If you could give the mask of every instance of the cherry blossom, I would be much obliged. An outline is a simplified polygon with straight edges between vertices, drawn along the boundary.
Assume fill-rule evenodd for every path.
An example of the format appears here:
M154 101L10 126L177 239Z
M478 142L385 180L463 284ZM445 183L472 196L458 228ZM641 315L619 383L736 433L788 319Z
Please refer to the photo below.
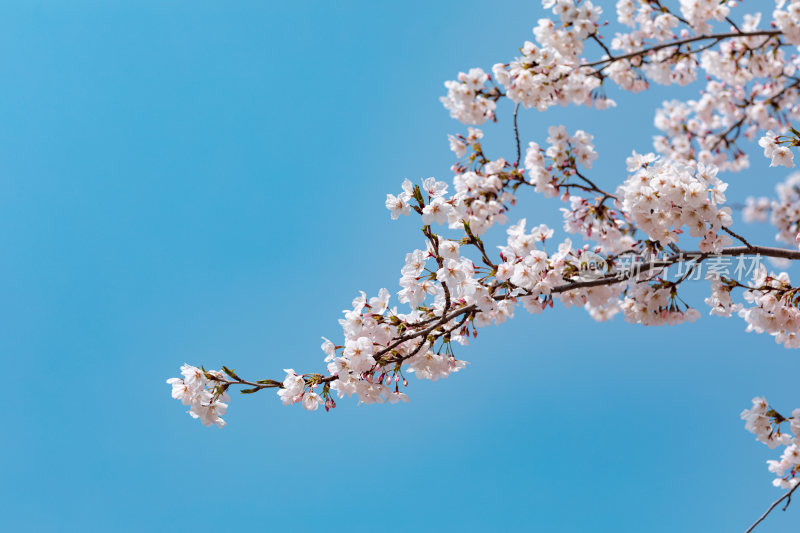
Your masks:
M791 417L785 417L772 408L764 397L757 397L752 400L752 407L741 412L741 417L745 422L745 429L756 435L756 439L772 449L785 446L779 460L767 460L768 470L777 476L772 482L777 488L794 490L800 482L800 428L800 409L793 410ZM788 428L786 432L781 426L788 422Z
M337 398L365 404L409 402L407 374L436 382L468 367L457 355L458 347L475 339L482 328L502 324L519 313L546 314L560 308L579 307L599 322L619 317L641 326L673 326L698 320L739 319L745 331L771 336L784 348L800 348L800 287L794 287L787 271L772 272L760 264L741 275L709 270L718 258L768 257L777 261L800 261L800 173L777 185L775 199L749 197L743 204L735 186L736 172L752 164L767 173L770 167L792 167L794 150L799 147L800 93L800 0L777 0L773 13L743 12L739 3L721 0L680 0L669 5L657 0L619 0L611 18L590 0L543 0L542 5L551 14L533 25L533 38L486 70L475 66L445 82L446 94L440 101L453 118L470 128L446 137L453 155L452 176L405 180L384 202L392 220L406 215L419 223L420 241L401 263L397 290L381 289L375 296L360 292L340 318L341 336L323 340L325 372L299 374L289 368L282 379L245 380L227 366L218 371L183 365L180 378L168 379L173 395L206 425L222 425L230 386L248 394L272 388L285 406L300 403L305 410L335 409ZM554 106L577 105L605 109L618 104L606 94L645 91L653 84L697 87L692 99L664 101L654 114L653 146L636 146L613 177L593 175L598 156L594 134L539 119L537 130L520 136L517 120L519 110L545 111ZM800 410L785 418L758 397L742 415L747 429L772 448L784 446L782 456L767 465L779 488L795 491L800 460ZM530 213L515 211L525 189L540 194L562 214L560 229L529 221ZM742 207L744 222L770 221L783 248L752 243L734 222L733 207ZM507 120L516 145L495 155L484 147L484 132L471 126ZM692 281L706 287L705 308L685 299L684 283ZM764 157L751 162L742 147L762 148ZM513 117L501 110L513 105Z

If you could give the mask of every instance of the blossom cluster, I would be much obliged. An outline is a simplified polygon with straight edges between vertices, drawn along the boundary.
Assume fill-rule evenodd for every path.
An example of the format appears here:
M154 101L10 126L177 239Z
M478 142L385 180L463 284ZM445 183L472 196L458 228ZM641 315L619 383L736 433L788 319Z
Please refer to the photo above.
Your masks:
M583 68L580 61L584 40L596 34L602 9L590 1L558 0L544 0L543 5L559 17L557 21L541 18L533 31L536 42L526 41L520 49L521 56L506 63L497 63L491 68L495 79L506 91L504 96L528 108L534 108L541 111L555 105L565 105L571 103L593 105L599 108L606 108L615 105L614 101L593 92L603 83L591 68ZM471 69L468 74L460 73L458 79L445 82L449 94L441 99L453 117L466 124L479 124L492 117L495 109L494 102L501 94L498 88L487 90L483 85L490 77L479 69Z
M783 183L779 183L776 187L777 198L772 202L770 222L778 229L777 240L788 243L792 245L797 245L800 241L800 173L792 173Z
M544 151L536 142L530 142L526 151L525 160L525 167L528 172L528 182L535 187L535 191L543 194L548 197L555 197L559 191L558 186L563 180L552 170L557 169L562 173L563 177L568 177L574 173L574 168L577 163L585 169L591 169L598 155L592 142L594 137L582 130L578 130L570 137L564 125L549 127L547 141L549 145Z
M190 406L189 414L195 419L199 419L204 425L209 426L215 424L219 427L224 427L225 421L220 417L226 413L228 405L227 403L230 399L226 392L218 387L218 383L215 379L222 378L222 374L216 371L208 372L196 367L185 364L181 367L182 378L171 378L166 381L172 387L172 397L180 401L185 405Z
M770 407L765 397L757 397L752 400L752 407L742 411L741 417L745 422L745 428L756 436L757 440L774 449L780 446L785 446L779 460L767 460L769 471L776 475L772 485L784 489L793 489L800 481L800 417L800 409L794 409L791 417L786 418ZM781 431L783 423L788 423L789 428L788 432Z
M734 302L731 296L733 285L724 282L722 276L713 276L711 279L711 295L704 300L707 305L711 308L709 314L725 318L729 317L734 313L742 309L742 304Z
M657 113L655 124L665 135L655 137L655 147L658 152L672 159L714 164L726 170L740 170L750 165L745 152L736 147L736 140L741 133L752 140L759 130L785 129L780 110L794 117L800 111L790 104L797 96L797 83L793 76L798 60L795 56L786 57L781 47L782 41L767 30L759 30L761 14L745 15L741 31L755 36L725 40L715 49L704 50L699 55L699 66L707 76L706 84L698 99L683 101L672 100L664 103ZM774 164L785 164L786 150L778 150ZM695 61L695 55L678 53L676 61Z
M555 105L584 104L603 108L616 105L602 90L604 80L609 79L624 90L635 92L647 89L651 80L657 83L687 85L699 79L702 70L707 82L698 100L666 102L656 117L656 126L666 134L655 138L655 148L661 154L675 160L693 160L731 170L739 170L749 165L745 154L734 143L741 132L752 139L758 130L784 129L785 115L796 119L800 108L789 103L796 101L798 82L793 75L800 58L784 54L781 37L792 43L797 11L796 1L784 7L782 1L773 15L778 30L763 29L761 13L744 14L743 23L735 29L741 36L705 43L718 27L725 33L733 3L721 0L681 1L679 13L674 13L660 2L636 2L621 0L616 5L618 21L632 29L628 33L618 31L607 47L599 33L602 10L590 2L561 0L543 2L558 18L541 18L534 29L535 43L527 41L520 48L521 56L507 63L497 63L492 68L492 74L510 100L541 111ZM481 108L479 92L468 90L462 73L457 81L447 82L449 94L444 100L452 113L453 88L460 84L466 108ZM581 56L589 39L597 41L606 53L598 61L588 61ZM487 113L461 112L452 115L465 123L482 123ZM494 89L492 103L502 95Z
M775 237L777 241L783 242L793 245L800 245L800 173L792 173L783 182L776 185L776 198L772 200L765 197L748 197L742 213L745 222L766 222L768 218L770 222L778 231Z
M282 387L276 392L284 405L291 405L299 402L306 410L313 411L317 410L320 405L325 403L326 408L335 407L335 402L331 399L324 400L319 394L314 391L317 385L316 383L308 387L305 379L302 375L298 375L293 369L284 369L286 376L282 383Z
M496 105L496 98L500 94L486 87L489 77L481 68L471 68L468 73L459 73L457 80L452 80L445 83L449 93L440 100L449 111L452 117L466 124L481 124L487 120L493 119Z
M712 27L708 22L712 20L719 21L723 21L730 13L729 3L725 0L680 0L680 11L684 18L687 19L693 29L700 34L711 31Z
M526 149L524 163L527 174L526 183L534 187L535 191L547 197L554 197L565 191L561 198L569 203L569 208L562 208L565 231L597 243L599 252L621 252L633 248L632 228L623 214L604 203L615 197L600 190L579 171L579 166L589 171L598 155L593 144L593 135L579 129L571 136L564 126L552 126L548 129L547 148L543 150L538 143L531 141ZM601 194L601 198L592 200L573 192L577 190Z
M674 13L660 3L622 0L617 3L617 21L632 28L628 33L617 32L609 46L603 45L600 34L602 8L587 1L561 0L542 2L557 18L541 18L534 29L535 43L527 41L520 48L521 56L506 63L497 63L491 68L494 79L505 91L483 85L492 78L481 69L459 74L458 80L447 81L448 95L442 99L452 116L467 124L479 124L494 116L496 100L504 96L515 102L541 111L555 105L584 104L602 108L616 105L601 89L606 78L626 90L637 92L648 88L650 80L663 84L687 85L697 80L701 68L708 80L698 100L666 102L656 119L656 126L666 134L655 139L655 150L671 159L712 163L723 169L738 170L749 165L745 153L735 147L736 137L743 132L750 138L760 129L785 129L778 109L795 119L800 111L800 107L785 105L796 100L798 81L793 76L800 58L785 56L779 35L792 42L798 8L796 1L774 12L775 24L782 31L761 29L761 13L745 14L743 23L737 29L741 37L717 40L709 46L691 45L696 40L703 41L720 23L727 24L732 3L721 0L681 1L679 13ZM598 41L606 53L600 61L588 62L582 57L588 39ZM612 55L611 50L619 50L623 55Z
M647 283L638 283L632 285L621 304L620 307L627 321L648 326L671 325L679 324L687 321L692 323L700 317L700 312L696 309L681 305L677 297L677 291L674 284L664 283L651 284Z
M789 43L796 45L800 45L800 0L790 0L787 5L786 0L776 0L777 8L773 13L773 17L776 25L781 31Z
M638 92L648 87L648 78L658 83L666 85L673 84L686 85L696 80L696 59L687 55L676 55L674 48L666 47L654 51L646 60L640 56L635 56L628 60L615 61L609 65L606 71L609 77L622 88L634 92ZM654 4L643 2L635 10L632 2L619 2L617 6L618 12L618 21L635 29L627 33L617 33L611 43L611 49L621 51L627 55L642 50L649 39L661 44L675 37L675 28L680 24L680 19L670 12L661 10Z
M787 141L783 141L781 136L776 134L771 130L759 139L759 144L764 150L764 156L770 160L770 167L781 166L790 168L794 166L793 157L793 153L789 147L784 145Z
M754 331L758 333L766 333L774 337L777 343L782 344L787 348L800 348L800 309L798 308L797 291L792 287L788 273L782 272L776 275L768 272L762 264L755 273L751 287L744 292L743 299L753 306L740 308L737 314L748 323L747 331Z
M326 339L322 346L330 375L338 378L331 382L330 387L340 397L357 395L359 403L369 404L389 402L408 401L408 396L399 390L399 382L407 383L400 370L394 363L380 356L390 353L392 358L408 358L421 352L424 357L429 354L431 348L424 343L412 341L397 343L399 325L405 321L417 321L418 312L407 315L397 313L396 309L388 309L390 294L384 289L368 301L364 293L354 299L352 309L344 310L344 318L340 319L345 339L343 346L336 346ZM410 253L403 271L410 276L412 272L421 272L425 267L426 260L424 252ZM408 290L399 299L409 301L409 296L416 301L415 307L421 304L428 292L433 292L433 283L410 295ZM445 377L449 372L450 360L440 371L434 377ZM417 360L418 364L425 366L424 362ZM429 377L423 373L417 377ZM453 361L454 368L459 365Z
M687 226L691 237L702 237L698 245L701 252L718 252L733 242L729 236L721 233L722 229L732 224L731 209L727 207L719 207L726 201L725 192L728 185L717 177L718 168L697 163L696 168L657 158L652 154L640 155L635 153L627 162L630 175L624 184L618 188L617 193L623 211L628 213L637 226L653 240L664 246L677 243L683 227Z

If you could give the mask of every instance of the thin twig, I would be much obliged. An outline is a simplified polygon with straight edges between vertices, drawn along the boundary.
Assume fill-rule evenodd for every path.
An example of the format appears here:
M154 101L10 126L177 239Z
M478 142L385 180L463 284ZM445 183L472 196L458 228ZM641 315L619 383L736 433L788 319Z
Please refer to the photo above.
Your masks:
M608 58L589 63L579 65L579 67L593 67L621 60L640 56L666 48L694 42L702 40L715 39L740 38L759 36L763 35L770 36L775 36L783 34L780 30L761 30L752 32L733 32L717 34L695 36L690 38L658 44L651 47L612 58Z
M745 238L731 230L730 228L726 227L722 227L722 230L740 241L746 246L749 248L753 248L753 247Z
M729 23L730 23L734 30L741 32L740 28L736 25L734 21L729 17L725 17L725 20Z
M592 34L591 33L590 37L599 44L609 57L609 59L616 59L608 48L597 35L596 32Z
M516 160L515 167L518 167L521 159L521 154L520 139L518 127L518 121L517 117L518 115L519 103L517 103L514 110L513 119L514 130L516 143L516 150L517 156Z
M770 505L770 506L756 522L751 525L744 533L751 533L755 528L759 524L785 499L789 500L783 510L785 511L788 504L791 500L792 493L800 486L800 482L782 496Z

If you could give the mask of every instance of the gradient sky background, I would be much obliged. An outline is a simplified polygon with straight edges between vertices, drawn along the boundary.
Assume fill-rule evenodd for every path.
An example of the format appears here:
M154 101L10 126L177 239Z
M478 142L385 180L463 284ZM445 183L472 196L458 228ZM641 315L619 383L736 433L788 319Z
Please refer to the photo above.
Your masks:
M785 412L797 406L798 354L775 345L770 337L744 333L744 322L706 317L705 288L688 295L705 317L695 325L647 329L617 320L597 325L581 310L550 312L482 330L476 342L458 353L472 365L444 382L410 381L411 404L358 407L347 399L331 414L281 406L273 391L232 399L225 429L206 428L186 415L165 384L183 362L235 368L244 376L281 378L283 368L323 370L320 335L341 339L337 318L361 288L373 296L382 285L395 292L404 253L424 243L413 218L392 222L383 204L387 192L397 192L403 178L451 177L446 134L466 131L441 108L442 83L460 70L510 60L543 12L537 2L221 2L217 1L45 2L30 0L0 6L0 280L0 341L6 410L0 447L0 523L6 531L166 531L183 530L384 531L434 530L584 532L743 531L778 495L764 461L777 456L746 433L737 415L759 393ZM697 87L618 97L619 108L602 112L575 107L521 115L522 140L545 141L547 125L561 123L594 133L600 157L591 175L611 189L625 178L624 159L632 150L649 151L654 107L664 98L695 95ZM758 155L747 173L730 176L730 202L762 189L768 193L786 174ZM560 203L524 192L513 216L558 226ZM510 106L502 105L499 124L486 127L488 152L512 158ZM799 502L785 513L777 512L758 531L785 531L800 520ZM769 245L773 232L756 227L745 231Z

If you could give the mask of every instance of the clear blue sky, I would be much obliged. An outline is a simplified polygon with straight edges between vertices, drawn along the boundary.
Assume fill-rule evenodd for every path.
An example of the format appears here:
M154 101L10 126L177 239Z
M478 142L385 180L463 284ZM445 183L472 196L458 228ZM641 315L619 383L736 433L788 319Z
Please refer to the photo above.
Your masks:
M488 531L607 532L742 531L778 495L764 461L775 455L745 432L737 414L759 393L787 411L800 405L796 390L798 354L775 345L770 337L745 334L743 321L706 318L702 292L690 295L705 319L679 328L644 329L623 323L597 324L579 309L518 318L499 328L483 330L475 343L459 353L472 366L443 382L411 381L409 405L357 407L347 400L331 414L282 407L272 391L232 400L226 429L206 428L188 417L163 382L183 363L232 366L250 377L280 377L282 368L322 370L319 336L339 337L338 317L359 290L395 289L404 253L423 243L412 218L391 222L382 202L405 178L450 177L446 134L465 131L439 106L443 82L462 70L512 58L541 13L538 2L222 2L218 1L44 2L31 0L0 5L0 341L6 409L0 443L0 529L7 531L267 531ZM624 158L633 149L649 151L654 107L669 91L619 98L621 106L606 113L577 108L522 115L522 138L543 142L547 125L560 123L594 132L600 156L593 177L611 188L624 179ZM765 159L756 157L751 171L731 178L730 199L738 202L764 182L770 189L785 173L768 171ZM559 203L525 194L515 216L557 224ZM511 158L509 106L500 106L501 123L486 128L488 150ZM800 519L800 502L785 513L776 512L759 531L785 531ZM769 229L755 232L771 243Z

